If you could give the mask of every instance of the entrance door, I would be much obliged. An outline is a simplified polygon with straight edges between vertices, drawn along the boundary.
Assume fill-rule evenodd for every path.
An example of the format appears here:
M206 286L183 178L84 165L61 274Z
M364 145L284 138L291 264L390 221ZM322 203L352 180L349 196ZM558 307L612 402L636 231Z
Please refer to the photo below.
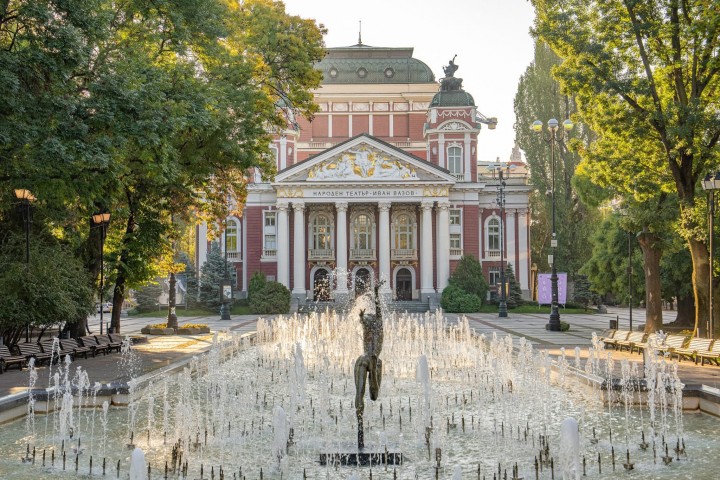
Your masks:
M369 270L365 268L361 268L355 272L355 296L357 297L361 296L367 292L371 288L370 278L370 274Z
M412 276L410 270L403 268L397 271L395 284L396 290L396 299L400 301L408 300L412 300Z
M314 301L329 301L331 297L330 294L330 282L328 270L320 269L315 272L314 277Z

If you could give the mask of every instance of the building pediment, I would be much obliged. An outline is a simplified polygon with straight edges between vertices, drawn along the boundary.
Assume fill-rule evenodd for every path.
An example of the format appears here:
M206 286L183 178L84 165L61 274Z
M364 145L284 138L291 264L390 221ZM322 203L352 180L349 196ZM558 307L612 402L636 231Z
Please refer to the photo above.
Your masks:
M368 135L363 134L333 147L307 160L282 171L277 174L275 183L295 183L300 182L318 185L336 183L355 182L384 184L385 183L455 183L455 179L448 171Z

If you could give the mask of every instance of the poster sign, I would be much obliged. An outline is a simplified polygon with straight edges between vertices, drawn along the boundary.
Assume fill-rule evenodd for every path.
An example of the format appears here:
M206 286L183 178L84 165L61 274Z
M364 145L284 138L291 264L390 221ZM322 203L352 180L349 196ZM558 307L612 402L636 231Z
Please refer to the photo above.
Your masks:
M547 273L538 273L538 305L552 305L552 295L551 274ZM567 273L557 273L558 281L558 304L565 305L567 302Z
M228 284L226 284L222 286L222 290L223 298L224 301L233 299L232 298L232 286Z

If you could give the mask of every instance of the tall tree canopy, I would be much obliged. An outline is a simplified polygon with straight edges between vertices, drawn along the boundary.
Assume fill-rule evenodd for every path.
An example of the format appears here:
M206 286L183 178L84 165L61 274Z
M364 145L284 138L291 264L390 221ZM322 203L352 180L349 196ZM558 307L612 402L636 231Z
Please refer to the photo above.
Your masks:
M228 196L232 195L240 206L244 199L245 172L253 166L271 174L275 168L268 160L269 131L286 128L296 115L312 116L315 110L310 90L319 84L320 76L312 67L324 54L321 28L312 21L286 14L282 2L265 0L129 0L10 0L0 3L0 183L6 192L19 185L31 187L58 235L73 243L93 277L99 270L98 229L91 229L87 218L97 210L110 210L112 217L107 246L115 284L113 327L119 328L119 307L127 288L154 277L153 261L168 251L176 230L171 218L193 214L212 220L227 215ZM9 195L0 198L0 211L9 207Z
M720 135L720 118L718 111L720 59L717 54L720 43L720 10L709 0L607 0L603 2L531 0L536 9L535 34L549 45L564 61L554 70L566 91L575 95L582 118L600 138L582 153L587 160L602 159L615 166L604 173L618 183L648 183L658 190L668 189L677 194L680 214L680 230L688 243L693 263L693 283L697 309L695 327L703 329L704 323L699 317L707 315L710 290L708 253L701 218L697 211L699 187L698 182L707 172L718 167L720 156L716 148Z
M562 61L543 41L536 41L534 59L521 77L514 103L516 118L515 132L518 145L525 153L526 160L530 168L530 182L535 188L530 198L532 215L531 238L533 251L541 269L549 269L546 252L550 249L552 196L545 194L551 190L552 180L551 156L549 146L530 127L534 121L539 119L545 123L553 117L562 121L577 112L574 98L561 92L559 82L552 77L552 70ZM572 182L575 169L581 158L563 142L556 148L555 171L556 229L559 245L557 262L561 271L576 272L589 257L590 247L589 239L598 216L594 209L589 209L580 201ZM579 124L572 134L572 138L582 143L587 143L590 133Z

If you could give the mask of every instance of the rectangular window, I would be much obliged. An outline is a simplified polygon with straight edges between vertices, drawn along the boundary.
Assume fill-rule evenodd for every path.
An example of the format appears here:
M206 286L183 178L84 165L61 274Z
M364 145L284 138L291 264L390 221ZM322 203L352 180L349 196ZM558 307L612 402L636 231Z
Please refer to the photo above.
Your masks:
M459 174L463 173L462 151L461 147L456 146L448 147L447 154L448 161L447 163L449 171L453 174Z
M461 234L457 233L451 233L450 236L450 248L451 250L456 249L458 250L462 248L461 243Z
M450 225L458 225L458 226L462 224L462 210L458 209L450 209L449 215L450 219Z
M498 285L500 282L500 268L498 267L491 267L489 270L489 285Z
M276 236L274 235L265 235L264 240L264 248L267 250L276 250Z
M268 227L274 227L275 225L276 213L271 211L267 211L269 212L265 212L265 226Z

